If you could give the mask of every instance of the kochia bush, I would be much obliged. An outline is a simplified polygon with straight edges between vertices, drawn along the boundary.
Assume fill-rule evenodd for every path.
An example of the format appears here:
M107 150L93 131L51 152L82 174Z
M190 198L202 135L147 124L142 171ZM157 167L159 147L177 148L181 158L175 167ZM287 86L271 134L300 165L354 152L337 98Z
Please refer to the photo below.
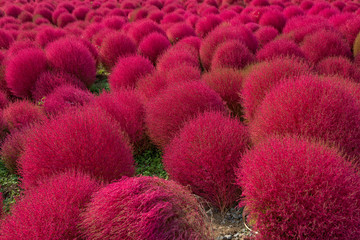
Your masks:
M171 44L167 37L162 34L157 32L153 32L144 37L140 43L138 48L138 52L142 55L148 58L154 63L156 63L157 58L168 48L172 45Z
M95 108L79 108L79 109L65 113L34 129L29 133L25 147L25 150L19 161L20 174L23 176L22 184L24 188L29 188L45 177L70 169L74 169L85 172L98 179L107 182L117 179L124 175L131 176L134 174L134 162L130 148L120 133L118 124L106 114L103 110Z
M163 159L164 165L169 177L185 186L189 185L194 193L202 197L218 208L222 211L227 208L232 206L239 196L241 190L234 184L235 180L234 168L241 158L243 153L247 148L250 142L249 135L245 126L243 126L239 120L233 119L221 112L205 112L185 124L184 126L165 149Z
M238 172L238 183L243 190L244 201L240 204L245 204L250 213L250 221L254 222L254 230L258 231L257 239L357 239L360 233L359 227L360 223L360 178L358 172L334 149L329 148L324 144L317 143L294 137L271 137L263 143L257 145L242 158Z
M341 76L345 78L350 78L357 82L360 82L360 69L346 57L338 56L340 57L329 57L322 60L317 64L316 69L319 73L327 75L337 75Z
M0 232L0 239L42 239L46 240L55 239L76 239L81 237L82 233L77 226L81 222L80 213L84 211L85 206L90 200L92 193L98 190L100 187L98 182L92 179L87 175L73 171L67 171L67 172L45 179L34 189L27 190L25 195L18 199L12 210L12 214L7 216L1 223Z
M298 45L294 42L290 40L284 39L277 39L268 43L261 49L257 52L256 56L258 61L270 60L271 59L275 57L284 56L292 56L305 59L305 55L304 54Z
M84 232L87 239L94 240L107 239L111 240L124 239L171 240L169 239L180 240L192 239L196 240L211 239L212 237L209 231L209 226L198 202L187 189L172 181L169 181L155 177L148 177L142 176L134 178L124 178L105 187L96 192L87 207L86 211L82 216L81 228Z
M216 92L201 82L193 81L189 82L174 84L170 86L162 92L155 98L148 102L146 106L146 113L145 122L150 139L157 145L162 148L165 147L186 122L200 113L205 111L214 110L225 111L225 108L221 98Z

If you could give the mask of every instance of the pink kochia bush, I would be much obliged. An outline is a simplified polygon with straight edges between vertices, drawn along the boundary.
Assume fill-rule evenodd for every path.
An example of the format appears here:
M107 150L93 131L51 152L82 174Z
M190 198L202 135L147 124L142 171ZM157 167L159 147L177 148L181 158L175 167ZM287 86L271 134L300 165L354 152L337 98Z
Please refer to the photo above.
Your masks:
M280 239L344 239L355 240L360 238L360 201L360 178L358 173L351 164L344 159L336 150L319 143L311 142L295 137L271 137L263 143L257 145L242 158L237 174L238 178L238 183L243 190L244 199L240 205L244 204L250 213L250 218L254 223L254 229L258 232L257 239L271 240Z
M100 180L107 182L117 179L125 175L131 177L134 173L134 162L130 147L121 134L119 125L102 110L97 108L88 108L78 108L78 109L64 113L36 128L28 134L25 150L19 161L19 165L20 173L23 177L22 184L24 188L28 188L34 185L43 178L68 169L74 169L83 171Z
M148 74L152 73L155 69L152 63L147 59L139 55L134 55L132 56L124 57L119 59L114 67L112 72L109 78L109 82L111 89L128 88L134 88L139 78Z
M6 66L5 74L5 78L7 85L13 95L22 98L30 97L31 93L31 90L40 74L46 71L48 66L47 61L45 54L41 49L31 48L22 50L17 54L9 59Z
M338 75L346 78L350 78L357 82L360 82L360 69L351 62L349 58L338 56L340 57L329 57L324 59L317 64L316 69L319 73L327 75Z
M243 85L243 89L241 93L243 107L244 107L245 118L250 122L253 120L256 111L258 107L261 103L266 94L272 87L277 85L284 78L289 78L305 74L310 72L310 68L308 64L300 59L292 57L279 57L271 60L264 61L252 66L248 73L245 77Z
M153 32L155 33L150 33L150 34L143 38L139 45L138 50L139 53L147 58L154 63L156 63L157 58L168 48L172 45L171 44L167 37L157 32Z
M165 147L186 122L200 113L205 111L214 110L225 111L225 108L221 98L216 92L205 85L205 83L194 81L189 82L174 84L170 86L162 92L155 98L148 102L146 106L146 113L145 122L150 139L157 145L162 148Z
M241 190L234 184L235 180L234 168L249 144L250 140L246 127L242 125L239 120L233 119L221 112L205 112L187 123L184 126L165 149L163 159L164 165L169 177L185 186L189 185L194 193L202 197L213 205L219 208L222 212L227 208L232 206L239 196Z
M80 239L82 233L77 226L81 220L80 215L84 210L85 206L90 200L92 194L100 188L99 183L83 173L72 171L67 172L47 178L40 182L38 187L26 191L25 195L18 199L12 210L12 214L7 216L1 223L0 232L0 239L42 239L46 240L55 239Z
M124 178L101 189L94 194L82 217L82 221L80 227L84 232L86 239L93 240L107 239L111 240L124 239L171 240L186 240L190 239L197 240L213 239L209 230L209 225L199 204L195 198L188 190L173 181L152 177L141 176L134 178Z
M305 60L305 56L304 54L298 45L294 42L290 40L284 39L278 39L272 41L268 43L261 49L257 52L256 57L258 61L270 60L271 59L275 57L282 56L294 56L300 58L304 58Z
M297 134L311 138L320 139L338 147L346 154L350 156L359 156L360 152L360 108L357 101L350 92L336 84L332 84L328 81L322 81L315 76L304 76L294 78L277 85L267 94L259 107L253 122L250 125L250 131L252 139L255 143L265 139L268 136L274 134Z
M66 111L70 109L85 105L89 103L94 100L94 96L87 90L81 89L72 85L67 84L63 84L55 89L43 99L41 101L43 104L45 111L48 115L55 115Z
M75 39L69 38L62 38L47 45L46 50L46 55L49 62L52 68L62 71L66 72L75 76L88 86L92 85L96 79L96 62L88 48L84 44L79 41Z
M131 90L120 90L109 93L104 92L95 99L94 104L105 110L109 114L119 123L122 130L126 132L130 139L132 143L136 143L143 137L144 131L144 122L145 112L144 108L135 92Z
M238 40L228 40L218 46L216 50L212 59L211 65L211 69L224 68L230 68L241 69L255 61L255 57L246 46L244 43Z
M37 122L41 122L45 120L46 116L42 108L33 104L32 102L25 100L18 100L18 101L11 103L4 109L3 114L4 119L9 130L19 129L30 125Z

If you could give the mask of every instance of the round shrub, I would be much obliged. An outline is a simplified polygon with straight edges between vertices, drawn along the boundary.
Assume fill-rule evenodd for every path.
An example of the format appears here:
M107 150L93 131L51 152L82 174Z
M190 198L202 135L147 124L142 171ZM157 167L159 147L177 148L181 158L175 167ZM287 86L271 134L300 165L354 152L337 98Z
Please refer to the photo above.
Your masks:
M339 27L340 32L346 37L347 41L350 45L352 47L356 38L356 37L360 31L360 19L357 15L356 17L348 19L344 24Z
M304 38L301 48L308 60L313 63L317 63L321 60L327 57L334 56L342 56L350 58L352 57L351 49L345 39L343 39L341 35L333 31L323 30L319 30L308 36Z
M6 68L5 73L5 78L7 85L11 92L15 96L23 98L30 97L31 93L31 90L40 74L46 71L48 66L46 56L42 50L34 48L31 48L22 50L16 55L9 59L8 59Z
M292 79L290 79L272 88L267 94L259 107L253 121L249 124L252 141L256 143L273 134L296 134L317 139L321 139L339 147L342 151L350 156L359 156L360 150L360 108L356 99L346 90L336 85L326 81L322 81L313 76L305 76Z
M287 7L283 10L283 12L284 16L288 19L295 17L304 15L304 11L299 7L295 5L291 5Z
M217 69L213 71L208 72L202 75L202 80L212 89L220 95L223 101L225 101L228 107L235 115L240 116L242 115L242 107L240 104L240 92L242 88L244 77L240 70L224 68L222 69Z
M7 57L10 58L14 57L16 55L22 50L30 48L38 48L38 47L33 41L29 40L25 39L27 40L19 40L12 43L7 52Z
M45 47L50 43L55 41L60 38L64 37L66 34L66 32L64 30L48 26L44 26L46 27L41 27L38 31L36 37L36 41L40 46L44 48Z
M268 43L261 49L257 52L256 57L258 61L270 60L271 59L275 57L284 56L292 56L305 59L305 55L304 54L298 45L291 40L285 39L277 39Z
M198 68L185 64L183 65L179 65L168 71L164 73L159 73L164 75L164 78L168 84L171 84L181 82L186 82L190 81L199 80L201 79L201 72L200 68Z
M281 32L286 23L286 19L284 15L279 11L269 10L262 14L259 20L259 24L265 26L271 26L275 28L280 32Z
M146 113L145 122L150 139L157 145L162 148L165 147L186 122L200 113L205 111L214 110L225 111L224 105L220 96L202 82L192 81L189 82L174 84L170 86L162 92L155 98L150 100L146 106Z
M110 115L119 123L122 130L126 132L130 139L131 143L136 143L142 139L144 132L144 124L145 110L138 97L134 91L126 90L121 90L109 93L103 92L102 94L95 98L94 104L100 108L104 110Z
M212 30L222 22L222 19L216 15L212 14L203 17L198 20L196 24L195 31L197 35L198 36L202 38L203 38Z
M102 22L106 27L112 29L117 30L121 30L122 26L125 24L126 20L124 17L116 16L111 16L104 18L104 20Z
M255 237L262 239L357 239L360 233L360 204L358 200L360 196L360 180L359 175L349 163L334 149L330 148L323 144L306 141L302 139L289 137L273 137L258 145L242 158L238 172L238 183L243 189L244 200L242 202L250 212L250 218L254 223L254 228L259 234Z
M138 52L142 55L147 58L154 63L156 63L157 58L167 49L171 46L171 44L167 37L157 32L153 32L144 37L140 43L138 48Z
M112 240L119 239L126 239L130 236L134 239L141 239L154 240L161 239L168 240L192 239L196 240L205 239L211 239L211 235L209 231L209 225L199 204L187 189L179 185L173 181L169 181L155 177L150 177L143 176L134 178L124 178L105 187L96 192L87 207L86 211L82 216L82 221L81 226L87 239L107 239Z
M76 19L72 14L65 12L61 14L60 14L58 18L57 19L57 26L61 28L63 28L67 25L71 23L76 21Z
M250 140L247 130L239 120L225 116L223 112L206 112L186 123L165 149L163 159L165 169L171 179L185 186L189 185L194 193L202 197L218 208L223 212L227 208L232 206L237 199L240 193L240 189L234 184L235 180L234 168L237 164L249 144Z
M152 33L156 32L165 36L166 36L165 32L163 31L157 23L153 21L148 19L146 19L136 22L135 21L129 31L128 35L134 40L137 45L141 42L143 38Z
M317 64L316 69L320 74L331 75L337 75L341 76L345 78L350 78L357 82L360 82L360 72L359 68L354 65L349 59L345 57L340 56L338 57L329 57L322 60Z
M62 38L47 45L46 50L46 55L48 60L50 64L54 69L66 72L75 76L83 82L89 87L91 85L95 82L96 78L96 63L91 53L87 47L79 41L69 38Z
M132 55L134 56L123 57L119 59L114 67L109 79L110 89L127 88L134 88L138 79L143 76L149 74L155 70L155 69L151 62L147 59L141 56L137 55Z
M83 106L91 102L95 98L88 90L81 89L76 86L69 84L65 83L57 87L51 92L43 99L41 101L44 107L45 111L48 115L56 115L64 112L70 109L80 107L78 106Z
M262 26L264 27L260 27L254 34L258 41L260 46L263 46L277 37L279 33L278 30L273 27L269 26Z
M151 99L157 96L162 90L166 89L168 83L166 79L166 74L160 73L156 71L151 74L149 74L140 78L139 79L136 83L136 91L139 95L140 98L143 103L146 103Z
M12 209L12 214L7 216L2 222L0 231L1 239L42 239L46 240L55 239L76 239L81 237L82 233L77 226L81 222L80 214L83 212L86 205L90 200L92 194L100 188L99 183L92 179L87 175L73 171L69 171L44 180L34 189L27 190L25 195L18 200Z
M180 65L187 65L191 66L195 68L199 68L200 65L198 55L195 54L196 50L193 48L188 46L184 46L182 49L175 47L176 45L175 46L170 48L166 51L160 56L159 56L157 60L156 69L160 72L166 72Z
M29 126L31 124L38 122L44 121L46 118L46 116L42 108L33 104L33 103L26 100L19 100L9 104L4 110L3 112L3 116L9 130L18 129Z
M103 39L99 53L102 62L106 69L109 71L114 67L119 57L126 57L124 56L135 54L137 49L135 43L128 37L125 34L117 32L116 32L109 34Z
M13 41L14 41L13 37L6 31L2 29L0 29L0 49L8 49Z
M169 40L173 43L175 43L182 39L186 37L192 36L196 36L194 29L192 27L185 23L181 22L182 23L177 23L171 26L166 32L166 34Z
M212 59L211 66L212 70L220 68L228 68L241 69L255 61L255 57L246 46L245 44L240 41L236 40L228 40L219 45L216 49Z
M70 74L63 71L46 71L39 75L38 79L37 79L33 88L32 89L32 96L34 100L39 101L44 97L45 97L51 93L54 89L60 86L65 84L72 85L81 89L86 89L86 87L84 83L74 76Z
M106 182L110 182L123 176L132 176L135 172L133 159L131 150L128 144L120 133L118 124L104 112L100 109L92 108L79 108L72 111L66 112L38 127L29 133L25 146L25 150L19 161L19 171L22 177L22 186L26 189L37 184L37 182L45 177L53 175L58 172L62 172L68 169L74 169L83 171L98 179Z
M300 75L305 74L310 72L310 68L308 64L297 58L289 57L281 57L261 62L251 67L248 73L245 77L243 84L243 90L241 91L242 103L244 110L245 118L250 122L252 121L256 112L258 107L269 90L270 90L285 78L295 77Z

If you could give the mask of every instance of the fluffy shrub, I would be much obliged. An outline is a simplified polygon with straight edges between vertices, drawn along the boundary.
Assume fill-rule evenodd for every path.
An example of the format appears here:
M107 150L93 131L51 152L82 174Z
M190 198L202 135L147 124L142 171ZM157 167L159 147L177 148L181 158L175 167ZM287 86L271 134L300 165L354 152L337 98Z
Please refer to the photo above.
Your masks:
M79 41L69 38L63 38L51 43L47 45L46 50L46 55L48 60L50 64L54 69L66 72L75 76L83 82L88 86L92 85L96 79L96 63L91 53L87 47Z
M75 239L79 238L83 235L77 226L81 220L80 215L84 210L86 204L90 201L92 193L96 191L100 188L99 183L92 179L87 175L81 173L77 173L73 171L69 171L44 180L35 188L27 191L25 195L18 200L12 209L12 214L7 216L1 223L0 234L0 239L42 239L46 240L55 239Z
M124 178L105 187L95 193L85 212L82 216L82 222L80 226L84 231L86 238L91 240L100 239L107 239L112 240L119 239L139 239L156 240L160 239L167 240L174 239L179 240L192 239L196 240L205 239L211 239L211 235L209 231L209 225L204 215L198 202L190 193L187 189L172 181L168 181L155 177L149 177L144 176L133 178Z
M56 115L60 113L64 112L72 108L76 108L80 106L83 106L92 101L94 97L89 91L82 89L70 84L64 83L58 87L53 89L53 91L48 94L42 101L45 110L47 114L52 115Z
M62 13L57 19L57 26L61 28L63 28L67 25L71 23L76 21L76 19L72 14L68 13L64 12L66 13Z
M339 27L340 32L343 33L347 40L347 42L351 45L349 46L353 46L356 37L360 31L360 17L356 16L357 17L351 18L344 23L344 24Z
M260 27L254 34L258 41L260 46L263 46L277 37L279 33L278 30L273 27L269 26L262 26L264 27Z
M243 42L251 50L249 51L255 52L258 46L257 40L250 30L243 26L238 26L234 27L226 25L220 25L212 31L206 36L202 42L200 49L200 57L203 67L207 70L210 68L212 59L215 52L218 46L222 43L228 40L238 40Z
M201 72L200 68L198 68L185 64L183 65L179 65L165 73L160 73L164 75L164 78L168 84L171 84L179 82L186 82L190 81L199 80L201 79Z
M133 55L135 56L131 56L120 58L114 67L112 72L109 78L109 82L111 89L126 88L134 88L138 79L145 75L146 75L154 71L155 69L151 62L147 59L143 57L138 55Z
M242 88L243 78L244 80L243 74L239 70L231 69L224 68L222 69L217 69L213 71L208 72L202 75L202 80L212 89L220 95L223 101L225 101L228 107L234 114L239 116L242 115L242 108L240 104L240 92Z
M360 232L359 226L360 222L360 180L358 172L334 149L329 148L322 144L310 142L298 138L284 137L286 138L273 137L258 145L241 159L241 166L237 172L239 185L243 188L244 203L250 214L251 221L255 222L254 229L259 232L257 239L358 239Z
M198 114L205 111L214 110L225 111L224 105L220 97L216 92L205 85L203 82L192 81L191 82L181 83L170 86L161 93L155 98L148 102L146 106L146 113L145 122L150 139L157 145L162 148L166 146L175 135L189 119L193 118Z
M175 43L180 40L186 37L192 36L196 36L195 32L193 28L187 24L183 22L179 23L177 23L171 26L166 32L166 34L169 40L173 43Z
M29 48L21 51L16 55L9 59L8 59L6 68L5 73L5 78L7 85L10 90L15 96L23 98L30 97L31 93L31 90L40 74L46 71L48 66L47 61L45 54L42 50L34 48Z
M169 177L185 186L189 185L194 193L202 197L213 205L217 207L223 212L226 208L231 207L237 199L240 193L240 189L234 184L235 180L234 168L237 164L249 144L249 135L246 128L242 125L240 121L223 115L223 112L206 112L186 123L177 136L173 138L169 144L165 149L163 159L164 165Z
M3 116L9 130L18 129L29 126L29 125L34 123L43 121L46 119L46 115L43 111L43 109L26 100L20 100L9 104L4 110L3 112Z
M308 60L313 63L317 63L321 60L327 57L334 56L342 56L346 57L351 58L352 54L348 43L343 39L341 35L333 31L323 30L319 30L312 34L307 36L302 43L301 48Z
M8 105L9 101L8 96L7 98L7 93L3 91L0 90L0 109L3 109Z
M17 174L18 170L17 163L24 150L24 146L25 146L28 128L24 127L26 128L17 129L13 130L10 134L7 135L4 141L1 146L1 150L0 153L5 166L9 171L9 172L13 174Z
M94 104L100 108L104 110L109 114L119 123L122 130L127 133L132 143L136 143L143 137L144 131L144 124L145 110L138 97L134 91L126 90L122 90L120 91L116 91L109 93L104 92L95 99Z
M2 29L0 29L0 49L8 49L10 45L13 41L14 40L12 36L6 31Z
M65 72L61 71L46 71L41 74L36 81L34 86L31 92L32 92L32 96L34 100L39 101L44 97L51 93L54 89L60 86L65 84L72 85L81 89L86 89L86 87L84 83L74 76Z
M160 73L156 71L151 74L149 74L140 78L139 79L136 83L136 90L142 102L145 103L149 101L151 99L157 96L162 90L166 89L168 83L166 80L166 74Z
M167 49L171 46L171 44L167 37L157 32L153 32L144 37L140 43L138 48L138 52L142 55L147 58L154 63L156 63L157 58Z
M286 23L286 19L284 15L279 11L269 10L262 14L259 20L259 24L265 26L271 26L275 28L280 32L281 32Z
M74 169L83 171L100 180L107 182L117 179L125 175L130 176L135 175L134 162L130 148L120 133L118 124L104 112L100 109L92 108L78 108L78 109L64 113L31 131L28 135L24 153L19 160L19 170L22 176L22 186L26 189L37 184L40 179L68 169Z
M317 64L316 69L319 73L327 75L337 75L341 76L345 78L350 78L357 82L360 82L360 70L347 58L340 56L338 57L329 57L322 60Z
M17 18L18 16L22 11L20 7L16 5L10 4L12 5L8 5L5 10L6 15L9 16L14 17L12 18Z
M299 7L295 5L291 5L287 7L283 10L283 12L284 16L288 19L295 17L304 15L304 11Z
M106 27L112 29L117 30L121 30L122 26L125 24L126 20L124 17L114 16L110 16L105 18L104 19L102 22Z
M85 20L85 18L87 14L90 10L88 7L84 6L79 6L75 8L72 13L77 19L78 20Z
M46 26L39 29L36 36L36 42L43 48L50 43L57 40L58 39L63 37L67 34L66 33L64 30L48 26Z
M236 40L228 40L221 44L217 47L213 56L211 64L211 69L226 68L230 68L241 69L255 61L255 57L246 46L245 44L240 41Z
M122 33L116 32L115 32L106 36L103 41L99 52L100 58L103 64L108 71L112 71L111 70L115 65L119 57L124 57L128 55L135 54L137 49L135 43L128 37Z
M271 59L275 57L284 56L292 56L301 58L305 58L304 54L298 45L291 40L285 39L277 39L268 43L261 49L257 52L256 56L258 61L270 60Z
M199 19L196 24L195 31L197 35L198 36L202 38L203 38L212 30L222 22L222 19L216 15L210 14L212 15L208 15Z
M7 52L7 56L8 58L12 58L14 56L18 54L18 52L24 49L31 48L38 48L36 44L33 41L29 40L20 40L13 42L9 48Z
M242 103L244 108L245 118L250 122L252 121L256 112L258 107L267 93L272 87L277 85L284 78L289 78L305 74L310 72L310 67L304 62L299 59L290 57L281 57L259 63L253 66L245 77L243 85L243 89L241 93L242 99Z
M129 35L135 42L138 45L142 40L144 38L151 33L152 33L156 32L165 36L166 36L165 32L161 29L157 23L153 21L148 19L145 19L134 23L133 24L129 31Z
M250 131L252 139L255 143L260 141L272 134L300 134L298 135L324 140L334 145L338 145L341 150L350 156L359 156L360 150L360 108L356 99L346 90L336 85L326 81L321 81L314 76L305 76L294 79L290 79L272 88L265 97L258 109L254 118L254 121L250 123Z
M158 58L156 66L158 71L161 72L166 72L180 65L188 65L197 68L199 68L200 65L198 56L195 49L191 47L187 46L185 48L185 46L181 49L180 49L176 47L171 47Z

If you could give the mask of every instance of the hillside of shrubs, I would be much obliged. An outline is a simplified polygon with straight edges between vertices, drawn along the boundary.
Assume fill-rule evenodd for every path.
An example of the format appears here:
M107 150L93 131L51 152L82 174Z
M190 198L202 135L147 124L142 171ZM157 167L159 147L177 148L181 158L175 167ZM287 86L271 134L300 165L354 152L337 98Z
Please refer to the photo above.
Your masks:
M360 2L350 0L322 1L313 0L4 0L0 2L0 240L214 240L230 239L281 240L360 240ZM221 236L215 229L211 212L223 217L234 211L242 212L242 223L251 233Z

